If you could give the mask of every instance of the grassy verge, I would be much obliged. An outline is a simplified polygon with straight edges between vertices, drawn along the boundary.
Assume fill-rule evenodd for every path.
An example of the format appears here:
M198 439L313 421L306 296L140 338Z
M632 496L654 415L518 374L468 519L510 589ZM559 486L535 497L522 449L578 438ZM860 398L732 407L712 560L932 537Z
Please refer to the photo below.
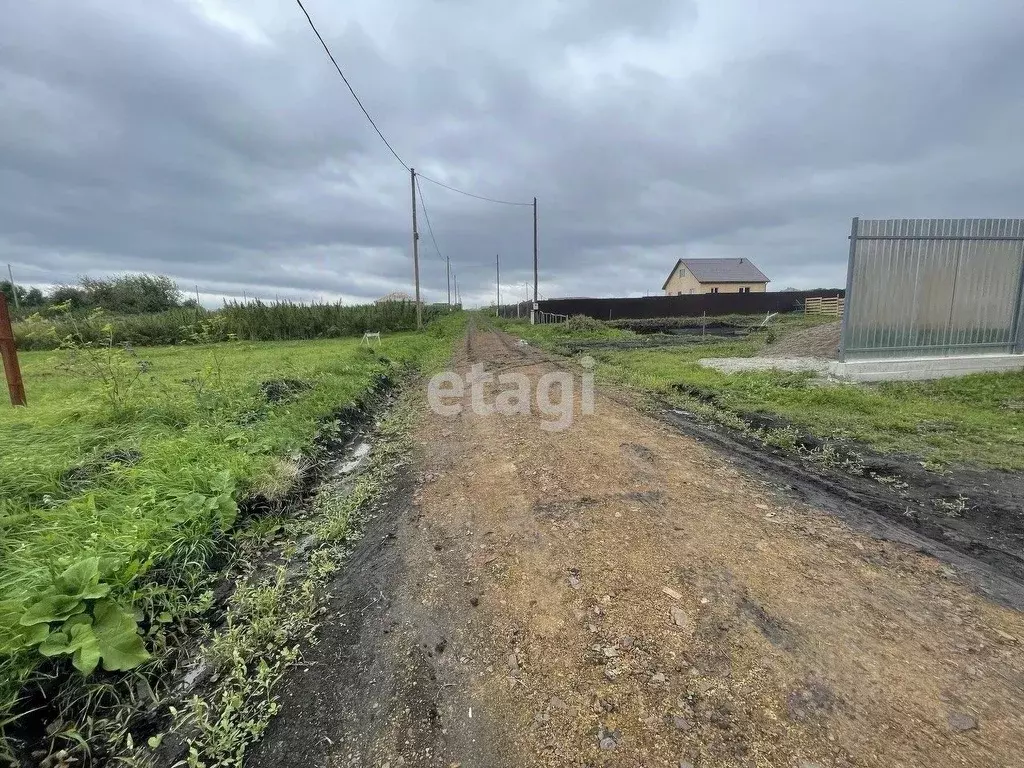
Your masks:
M405 301L392 301L366 305L346 305L339 303L298 304L289 302L265 303L257 300L245 303L227 302L219 309L212 311L197 307L179 308L162 311L123 315L111 314L101 310L48 308L27 316L14 324L14 337L20 350L48 350L58 348L70 334L84 341L99 342L112 336L115 343L139 346L157 346L234 340L253 341L310 340L357 336L367 331L397 332L414 330L416 326L416 304ZM447 314L447 308L440 305L425 305L423 309L424 321L438 319Z
M614 320L605 324L612 328L634 331L638 333L662 333L680 329L693 329L705 326L746 329L759 326L765 320L766 314L751 315L732 314L720 316L679 317L644 319L628 319ZM771 318L771 326L784 328L790 330L819 325L825 323L834 322L835 318L830 316L798 313L785 313Z
M49 697L67 681L81 697L108 695L118 674L131 670L142 686L158 678L173 650L173 638L198 623L211 606L210 572L254 535L250 525L239 531L239 503L258 496L266 507L288 497L302 476L302 462L317 436L339 426L330 416L365 392L379 377L409 366L430 369L446 359L462 321L454 317L431 325L425 333L386 335L380 347L367 348L354 339L304 342L203 344L188 347L22 354L30 408L0 410L0 581L0 724L7 713L35 702L18 699L19 692L41 690ZM67 742L74 743L81 735L69 732Z
M985 374L923 382L893 382L871 385L815 382L809 374L776 372L721 373L698 365L700 358L754 356L764 344L764 337L750 337L725 343L697 343L679 347L635 350L593 349L587 352L599 361L598 373L608 380L633 387L713 418L742 413L774 414L818 437L863 443L883 453L899 453L919 457L926 465L961 465L1013 470L1024 468L1024 373ZM579 338L579 332L560 325L536 326L505 324L509 331L556 351L567 340ZM799 319L784 319L774 332L779 336L807 323ZM621 339L622 330L605 331L587 330L587 338Z
M155 750L162 763L182 762L191 768L242 766L247 749L261 737L279 707L274 688L292 665L301 660L303 646L316 641L316 632L322 608L330 598L330 581L361 534L361 520L393 483L401 458L408 449L407 425L410 413L405 402L389 413L377 431L367 467L355 477L330 478L320 487L308 506L308 513L274 521L270 537L281 544L279 556L269 561L264 557L255 560L228 604L225 626L214 633L202 657L213 681L202 693L169 708L172 715L167 730L152 737L146 747L136 748L133 758L141 762Z

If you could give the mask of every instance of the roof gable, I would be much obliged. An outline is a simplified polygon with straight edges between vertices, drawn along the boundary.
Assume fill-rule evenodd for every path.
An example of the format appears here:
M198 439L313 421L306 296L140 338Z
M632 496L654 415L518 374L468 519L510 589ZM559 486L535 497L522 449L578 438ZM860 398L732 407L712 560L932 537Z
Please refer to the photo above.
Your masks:
M679 259L663 285L664 290L667 286L669 281L680 265L688 269L699 283L740 282L765 283L769 282L769 278L765 275L747 258L704 258L702 259Z

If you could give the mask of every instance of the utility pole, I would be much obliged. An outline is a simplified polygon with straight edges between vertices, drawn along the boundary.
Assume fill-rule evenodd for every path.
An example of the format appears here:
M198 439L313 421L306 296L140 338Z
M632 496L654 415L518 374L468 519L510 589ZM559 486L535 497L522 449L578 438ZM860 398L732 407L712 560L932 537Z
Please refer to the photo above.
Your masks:
M496 254L496 294L497 298L496 309L496 317L500 316L500 306L501 302L500 285L500 258L498 254Z
M459 296L457 278L457 274L453 276L456 306L458 306L461 310L461 304Z
M535 324L536 305L538 300L538 234L537 211L537 198L533 197L533 253L534 275L534 294L533 298L534 306L531 310L531 324Z
M13 300L15 305L15 309L20 309L20 304L18 296L17 287L14 280L12 269L10 263L8 263L8 269Z
M410 168L411 182L412 220L412 224L413 232L412 237L414 269L417 330L422 330L422 308L420 296L420 286L418 252L418 242L419 236L417 226L416 193L416 173L414 168Z
M448 301L448 308L450 313L452 306L451 276L450 263L450 258L446 257L446 277L447 281Z

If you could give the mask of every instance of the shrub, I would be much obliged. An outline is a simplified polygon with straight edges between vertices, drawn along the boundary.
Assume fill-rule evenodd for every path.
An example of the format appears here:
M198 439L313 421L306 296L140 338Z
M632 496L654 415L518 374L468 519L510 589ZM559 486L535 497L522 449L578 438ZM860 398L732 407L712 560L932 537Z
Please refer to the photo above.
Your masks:
M79 285L86 305L100 308L113 313L135 314L165 311L180 307L182 302L182 296L175 282L167 276L142 274L125 274L99 279L85 277L79 278Z
M112 343L116 345L151 346L238 340L250 341L300 340L357 336L367 331L395 332L416 330L416 312L414 302L389 302L367 305L272 303L255 302L227 302L221 310L211 311L196 307L133 315L104 315L98 320L96 316L35 314L14 325L15 340L21 350L55 349L71 335L81 344ZM446 308L426 304L423 308L424 322L448 315ZM113 338L109 339L108 326L113 326Z
M566 329L572 331L598 331L602 330L606 327L603 322L585 315L580 314L569 317L565 324Z

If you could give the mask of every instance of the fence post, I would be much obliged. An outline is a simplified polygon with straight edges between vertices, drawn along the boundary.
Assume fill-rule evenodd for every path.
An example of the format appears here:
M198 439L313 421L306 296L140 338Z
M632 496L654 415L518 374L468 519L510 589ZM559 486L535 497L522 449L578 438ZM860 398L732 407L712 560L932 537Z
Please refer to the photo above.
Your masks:
M859 217L854 217L852 221L848 262L848 271L846 284L840 341L839 360L845 360L849 331L849 317L851 302L851 292L852 288L859 222Z
M12 406L23 406L27 405L24 387L17 356L10 316L5 296L0 293L0 352L7 381Z
M1018 280L1014 322L1015 334L1014 332L1012 352L1015 354L1020 354L1024 353L1024 242L1021 245L1021 268L1019 274Z

